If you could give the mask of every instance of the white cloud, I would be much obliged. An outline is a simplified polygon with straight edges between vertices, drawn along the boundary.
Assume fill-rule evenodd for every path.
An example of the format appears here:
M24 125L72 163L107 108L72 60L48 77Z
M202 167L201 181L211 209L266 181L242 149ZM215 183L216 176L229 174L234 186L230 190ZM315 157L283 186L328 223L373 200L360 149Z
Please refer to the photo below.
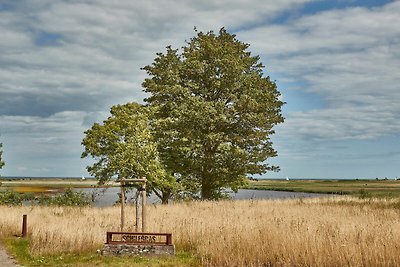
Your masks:
M399 117L390 111L381 111L371 110L368 106L367 108L353 107L346 107L344 108L316 110L305 112L299 112L291 114L287 119L284 126L281 127L280 133L284 135L292 138L308 140L322 140L320 139L333 140L364 139L372 139L387 135L394 135L400 132L400 124L398 123Z
M317 94L322 97L327 106L317 110L288 114L286 124L282 127L284 132L291 133L295 130L298 135L306 138L331 139L356 139L375 138L386 135L398 133L400 128L400 108L396 103L400 101L400 76L398 71L400 67L400 27L400 2L394 2L380 8L352 8L341 10L332 10L301 18L288 24L273 26L264 26L239 34L247 40L253 40L252 50L262 54L268 67L284 78L283 82L302 81L304 85L301 90Z
M83 133L89 127L83 123L87 116L92 115L84 112L73 112L67 111L55 114L45 118L41 117L23 116L0 116L1 141L3 142L4 158L6 163L5 170L8 168L13 168L12 173L20 175L34 176L35 174L48 176L71 175L84 172L84 164L89 161L80 160L80 156L83 150L80 142L84 136Z
M0 12L0 29L7 38L2 38L0 62L2 69L0 76L2 83L0 91L4 96L0 101L0 114L23 115L30 112L32 115L47 116L66 110L80 110L101 111L108 110L111 105L134 100L139 102L144 96L140 85L146 75L140 68L152 62L156 52L163 51L165 46L170 44L179 48L193 33L194 25L206 31L212 29L217 30L222 26L239 27L248 23L255 23L275 17L285 10L309 1L287 0L272 4L256 0L245 4L241 1L232 2L164 1L56 1L41 0L33 2L27 1L14 2L14 8ZM50 46L43 41L50 34ZM24 110L30 105L29 111Z
M279 76L282 83L295 83L296 89L318 94L327 105L319 109L286 114L287 121L279 127L279 133L285 138L299 139L304 149L303 140L343 140L376 138L399 133L400 110L397 104L400 99L400 76L397 72L400 68L400 2L396 1L379 8L353 8L338 10L330 10L312 15L294 17L285 23L278 24L272 20L286 13L298 12L300 7L313 0L253 1L185 1L181 0L161 1L116 1L102 0L68 1L39 0L35 1L13 1L10 9L0 10L0 51L0 81L0 132L8 163L6 169L26 158L25 170L41 169L56 173L55 166L34 166L28 162L39 162L39 158L62 158L66 162L53 164L58 166L76 164L81 151L80 143L84 132L94 121L105 119L111 105L132 101L141 101L144 96L140 85L146 74L139 68L152 63L156 52L162 52L167 44L179 49L193 34L193 26L203 31L216 30L223 26L230 30L236 31L238 39L250 43L252 52L260 55L268 70ZM303 155L283 149L284 153ZM282 89L285 98L285 90L296 90L289 87Z

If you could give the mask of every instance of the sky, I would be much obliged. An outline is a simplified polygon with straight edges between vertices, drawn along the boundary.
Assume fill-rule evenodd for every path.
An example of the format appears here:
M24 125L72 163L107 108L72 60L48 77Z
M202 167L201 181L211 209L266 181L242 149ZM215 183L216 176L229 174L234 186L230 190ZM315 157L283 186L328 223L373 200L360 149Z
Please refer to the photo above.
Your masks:
M110 106L134 101L142 103L146 95L140 86L147 74L140 68L152 63L158 52L166 52L165 47L181 48L195 33L193 28L206 32L224 27L241 41L249 43L252 55L258 55L265 66L264 74L276 82L286 104L283 108L285 122L276 127L272 140L279 155L267 161L271 164L280 166L281 172L260 175L266 178L331 178L339 179L400 177L400 1L370 0L206 0L202 1L170 0L121 0L117 1L101 0L0 0L0 141L3 145L3 158L6 164L0 171L1 176L72 177L88 176L85 167L93 161L79 158L83 150L81 143L85 131L95 122L101 122L108 117Z

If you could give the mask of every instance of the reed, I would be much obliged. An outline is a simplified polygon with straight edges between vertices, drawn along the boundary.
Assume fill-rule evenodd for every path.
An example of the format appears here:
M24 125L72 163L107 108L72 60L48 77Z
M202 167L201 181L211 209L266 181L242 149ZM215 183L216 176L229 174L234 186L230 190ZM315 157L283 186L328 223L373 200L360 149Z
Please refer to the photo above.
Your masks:
M204 266L396 266L400 261L400 201L393 199L361 199L349 197L331 197L327 198L294 200L258 200L178 203L170 205L152 205L148 207L148 232L172 232L177 249L191 252L198 257ZM28 230L30 234L30 249L32 254L37 255L54 254L64 252L78 253L99 249L105 241L105 232L119 230L119 207L96 208L86 207L14 207L0 206L0 236L4 237L20 233L22 214L28 214ZM133 232L133 208L129 207L127 220Z

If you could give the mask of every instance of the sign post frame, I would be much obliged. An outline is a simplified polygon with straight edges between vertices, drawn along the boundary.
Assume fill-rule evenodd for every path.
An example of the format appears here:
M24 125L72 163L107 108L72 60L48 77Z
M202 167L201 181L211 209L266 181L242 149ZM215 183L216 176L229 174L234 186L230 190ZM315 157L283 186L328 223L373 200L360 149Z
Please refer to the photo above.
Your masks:
M142 211L141 232L145 232L146 230L146 200L147 202L146 195L146 190L147 180L144 176L142 179L120 179L119 181L121 189L121 226L120 224L121 231L124 231L125 219L125 187L133 183L141 183L142 185L141 191L142 195ZM138 232L139 214L136 210L136 229ZM137 209L138 205L136 205Z
M102 255L107 256L111 255L115 256L126 255L146 255L153 256L151 255L175 256L175 245L172 244L172 233L146 233L146 190L147 180L145 177L141 179L121 179L116 182L120 182L121 194L121 232L106 232L106 241L102 251ZM137 196L136 201L136 232L128 232L124 231L125 217L125 200L126 196L125 187L135 183L142 183L141 189L137 189L141 192L136 192ZM139 207L138 203L139 195L142 195L142 208L141 231L138 231L139 217L138 207Z

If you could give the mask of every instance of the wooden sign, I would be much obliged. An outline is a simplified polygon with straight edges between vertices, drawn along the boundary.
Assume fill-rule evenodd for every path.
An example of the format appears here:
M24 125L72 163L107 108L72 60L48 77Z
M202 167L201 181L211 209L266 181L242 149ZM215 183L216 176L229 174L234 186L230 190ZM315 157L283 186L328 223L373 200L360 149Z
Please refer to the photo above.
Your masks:
M168 233L142 233L122 232L107 232L106 244L129 244L152 245L172 245L172 234Z

